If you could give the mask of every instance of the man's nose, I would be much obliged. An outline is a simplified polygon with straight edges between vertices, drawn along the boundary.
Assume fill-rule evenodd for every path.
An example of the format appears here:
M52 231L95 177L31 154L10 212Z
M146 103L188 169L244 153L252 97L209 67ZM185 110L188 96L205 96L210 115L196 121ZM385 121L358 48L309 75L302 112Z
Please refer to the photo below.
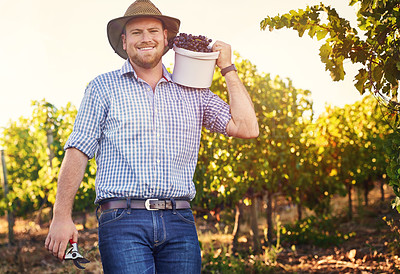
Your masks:
M151 34L149 32L145 31L142 33L142 41L147 42L147 41L151 41L152 40L151 38Z

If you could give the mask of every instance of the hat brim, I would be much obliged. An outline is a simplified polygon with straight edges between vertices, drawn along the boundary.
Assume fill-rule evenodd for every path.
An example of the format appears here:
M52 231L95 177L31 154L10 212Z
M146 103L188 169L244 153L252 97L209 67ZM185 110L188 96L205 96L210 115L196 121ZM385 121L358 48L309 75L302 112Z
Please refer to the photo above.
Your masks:
M160 20L164 23L166 29L168 30L167 35L167 39L168 41L176 36L179 31L180 24L180 20L172 17L161 15L137 15L133 16L126 16L117 18L110 21L107 26L107 35L111 46L114 50L121 58L125 59L129 58L126 52L123 48L122 38L123 30L127 22L134 18L147 17L153 17ZM164 54L170 49L167 45L163 54Z

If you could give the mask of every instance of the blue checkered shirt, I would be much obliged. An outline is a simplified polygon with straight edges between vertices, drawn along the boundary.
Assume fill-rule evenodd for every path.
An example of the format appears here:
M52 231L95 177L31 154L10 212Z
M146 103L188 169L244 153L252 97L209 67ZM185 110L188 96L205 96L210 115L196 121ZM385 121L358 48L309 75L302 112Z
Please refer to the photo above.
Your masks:
M184 198L193 199L196 192L193 178L198 156L202 126L213 132L218 132L227 135L226 128L231 117L229 105L209 90L184 87L174 83L168 71L163 66L163 76L154 90L144 81L139 78L127 60L121 69L101 75L91 81L87 87L75 121L73 131L65 145L65 149L73 147L79 150L91 158L96 157L97 170L96 177L96 203L104 199L124 197L149 198Z

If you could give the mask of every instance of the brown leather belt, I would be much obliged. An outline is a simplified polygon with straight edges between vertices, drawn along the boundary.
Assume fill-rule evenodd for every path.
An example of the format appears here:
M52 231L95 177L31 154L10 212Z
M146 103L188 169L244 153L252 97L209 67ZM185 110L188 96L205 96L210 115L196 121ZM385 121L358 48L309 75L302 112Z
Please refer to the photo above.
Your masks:
M107 201L100 204L100 210L103 211L111 209L124 208L138 209L155 210L169 210L173 209L173 204L172 200L159 199L155 199L139 200L133 199L129 201L126 199L121 200ZM175 209L187 209L191 208L189 201L185 200L174 200L175 204Z

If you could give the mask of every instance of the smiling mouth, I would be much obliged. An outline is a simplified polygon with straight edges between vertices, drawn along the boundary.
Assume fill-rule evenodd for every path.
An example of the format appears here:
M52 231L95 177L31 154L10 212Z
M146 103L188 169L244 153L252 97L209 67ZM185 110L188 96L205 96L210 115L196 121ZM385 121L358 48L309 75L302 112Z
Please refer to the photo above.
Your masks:
M142 51L146 51L154 49L156 47L139 47L141 48L137 48Z

